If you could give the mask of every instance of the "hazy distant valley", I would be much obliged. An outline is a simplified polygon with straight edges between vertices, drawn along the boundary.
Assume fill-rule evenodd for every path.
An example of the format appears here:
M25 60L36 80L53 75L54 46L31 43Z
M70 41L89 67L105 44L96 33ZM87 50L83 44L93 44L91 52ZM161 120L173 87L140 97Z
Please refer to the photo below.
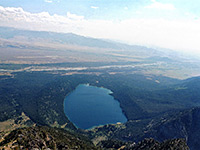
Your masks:
M113 68L120 72L120 68L124 68L130 70L134 73L151 74L162 75L175 78L185 79L191 77L200 75L199 62L200 60L194 57L186 55L170 50L156 49L139 46L129 45L97 39L90 38L68 33L68 34L48 32L30 31L14 29L15 28L0 27L0 44L1 52L0 50L1 73L5 73L23 71L52 71L61 70L74 72L79 71L89 72L89 70L93 70ZM14 64L11 70L8 66L8 69L6 64Z
M200 76L200 59L169 50L148 48L142 46L130 45L114 42L107 40L95 39L72 34L64 34L49 32L30 31L20 30L12 28L0 27L0 117L0 146L6 146L22 145L26 147L26 143L20 142L20 135L32 134L36 134L38 139L46 139L42 142L50 146L52 149L56 147L64 148L62 144L62 139L58 138L60 134L70 140L71 144L66 145L66 149L74 148L81 149L119 149L136 149L146 143L157 149L163 149L170 141L166 142L165 140L172 139L176 139L174 147L182 147L182 149L188 149L186 142L191 150L197 150L200 146L199 142L200 126L199 122L200 102ZM112 91L112 95L120 104L122 110L128 121L126 123L110 124L98 127L88 130L77 129L69 120L64 113L63 102L66 96L73 91L79 84L87 84L99 87L104 87ZM158 141L151 139L141 142L140 145L134 144L146 138L153 138ZM24 136L30 147L32 139ZM76 147L77 139L81 144ZM30 128L17 129L21 127L28 127ZM34 127L35 126L48 126L46 127ZM176 146L176 142L181 144ZM56 127L55 130L50 127ZM157 141L161 142L159 145Z

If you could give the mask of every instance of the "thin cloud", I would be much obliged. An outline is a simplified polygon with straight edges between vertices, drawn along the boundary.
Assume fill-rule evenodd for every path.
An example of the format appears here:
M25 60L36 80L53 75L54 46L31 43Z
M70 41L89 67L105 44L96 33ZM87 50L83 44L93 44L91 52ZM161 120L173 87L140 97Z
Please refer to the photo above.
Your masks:
M70 19L76 20L80 20L84 19L84 16L79 16L75 14L71 14L70 12L67 12L67 17Z
M91 6L92 9L98 9L100 7L95 6Z
M158 2L155 1L157 0L151 0L152 2L153 3L147 6L145 6L145 8L152 9L168 10L175 10L176 9L173 4L166 4Z
M51 0L44 0L44 2L50 3L54 2Z

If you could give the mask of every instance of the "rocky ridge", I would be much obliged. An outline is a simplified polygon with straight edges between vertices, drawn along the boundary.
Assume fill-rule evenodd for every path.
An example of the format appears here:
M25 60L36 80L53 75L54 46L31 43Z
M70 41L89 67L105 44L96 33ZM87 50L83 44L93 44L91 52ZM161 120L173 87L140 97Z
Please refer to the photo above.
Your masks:
M14 149L29 150L35 149L36 150L45 150L43 149L50 150L189 150L189 148L186 143L187 142L183 139L178 139L168 140L161 143L151 138L144 139L143 141L137 143L133 142L128 142L116 141L110 140L102 141L97 145L96 146L86 137L80 134L62 129L41 126L38 126L34 127L30 127L13 130L13 131L3 137L2 141L0 143L0 149L3 150L10 150Z

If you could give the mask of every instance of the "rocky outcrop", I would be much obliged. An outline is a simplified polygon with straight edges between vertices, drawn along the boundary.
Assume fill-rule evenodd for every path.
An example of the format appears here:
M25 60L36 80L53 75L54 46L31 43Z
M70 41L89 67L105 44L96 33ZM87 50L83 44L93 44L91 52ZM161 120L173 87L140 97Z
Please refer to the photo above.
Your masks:
M23 150L30 149L54 149L59 149L57 150L66 149L72 149L91 150L96 149L94 145L85 137L81 136L76 133L72 133L68 131L62 129L46 127L30 127L28 128L24 128L15 130L11 132L7 135L4 138L0 143L0 149L10 150L11 149L19 149Z

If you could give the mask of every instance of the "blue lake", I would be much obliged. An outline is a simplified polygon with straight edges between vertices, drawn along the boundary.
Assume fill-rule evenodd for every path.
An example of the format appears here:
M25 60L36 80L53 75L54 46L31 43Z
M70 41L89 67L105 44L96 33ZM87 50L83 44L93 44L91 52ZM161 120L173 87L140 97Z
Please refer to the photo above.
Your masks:
M126 117L123 114L118 101L113 98L114 97L110 95L111 91L107 89L93 86L90 86L86 84L80 84L76 89L65 98L64 103L64 111L66 115L73 124L79 128L84 129L88 129L93 127L96 126L108 124L114 124L119 122L123 123L127 121Z

